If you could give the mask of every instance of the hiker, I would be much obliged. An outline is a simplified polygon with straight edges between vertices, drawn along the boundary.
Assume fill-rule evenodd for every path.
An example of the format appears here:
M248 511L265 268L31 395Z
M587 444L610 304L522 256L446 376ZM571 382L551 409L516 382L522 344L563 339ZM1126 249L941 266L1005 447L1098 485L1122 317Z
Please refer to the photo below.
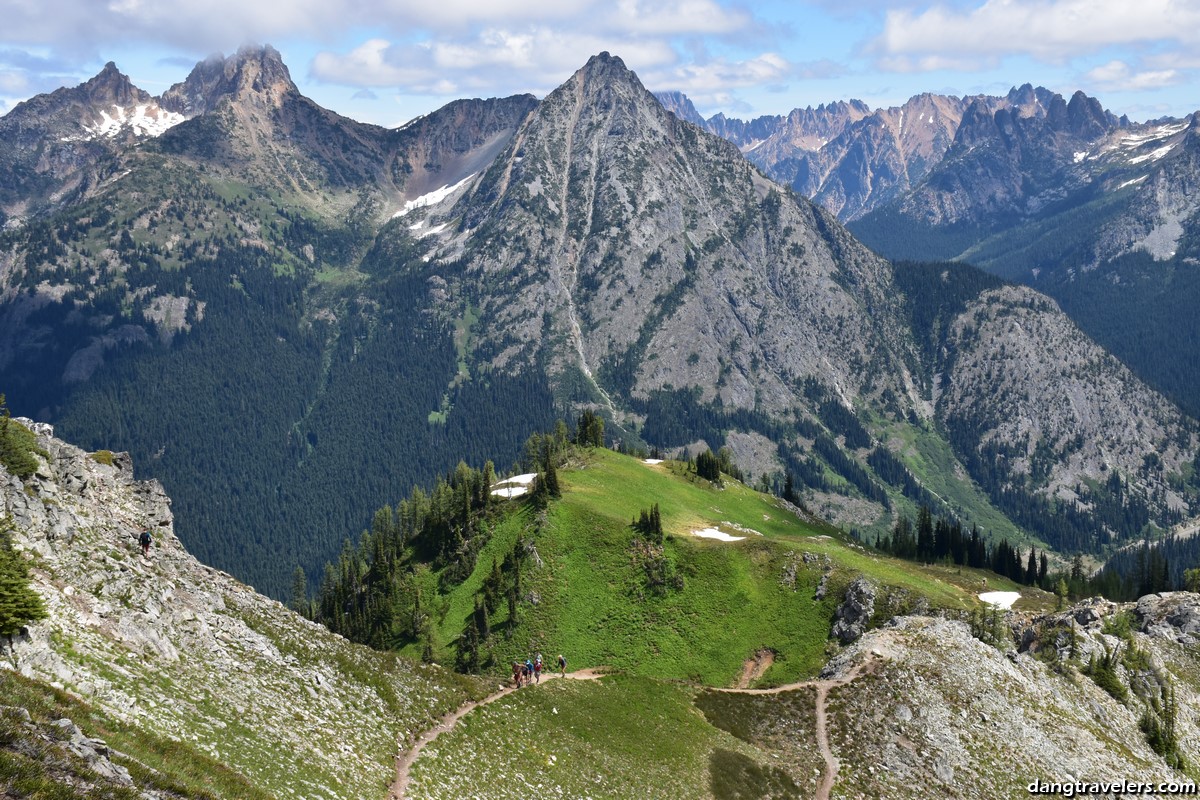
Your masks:
M522 677L522 668L518 661L512 661L512 667L513 677L516 688L520 688L522 684L521 675Z
M534 670L535 682L540 683L540 676L543 666L541 655L539 653L534 662L533 668Z
M148 556L152 542L152 536L149 530L147 529L140 534L138 541L141 547L144 556Z
M558 663L560 670L561 677L565 678L565 670L567 661L565 657L560 653L558 656Z
M534 672L534 667L531 660L527 659L524 666L524 673L527 686L532 680Z

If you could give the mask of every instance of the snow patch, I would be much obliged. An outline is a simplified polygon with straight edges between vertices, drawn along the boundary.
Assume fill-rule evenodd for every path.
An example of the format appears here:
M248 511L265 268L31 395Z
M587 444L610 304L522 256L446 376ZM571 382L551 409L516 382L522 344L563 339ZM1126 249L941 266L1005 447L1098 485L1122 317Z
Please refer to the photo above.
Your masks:
M1011 609L1013 605L1021 596L1019 592L992 591L978 594L978 598L984 603L1004 609Z
M716 528L709 527L702 530L693 530L692 533L694 536L728 542L741 541L747 537L736 537L725 533Z
M1088 155L1088 151L1079 151L1073 153L1073 162L1077 164L1081 162L1086 159Z
M507 498L518 497L528 493L533 482L537 477L537 473L530 473L515 476L502 480L492 485L490 495Z
M434 205L445 199L468 183L477 173L473 173L454 184L445 186L406 202L400 211L394 213L393 218L401 217L416 209Z
M500 486L511 483L526 485L530 484L536 479L537 475L536 473L530 473L511 477L497 482L494 486Z
M654 465L663 463L663 459L654 459L648 458L643 460L643 463L650 465Z
M417 238L423 238L441 233L448 227L448 223L441 223L417 234Z
M142 104L129 109L114 105L110 114L108 110L100 110L101 120L93 125L81 125L86 135L79 137L63 137L63 141L93 140L101 138L114 138L125 130L130 130L137 136L156 137L185 120L182 114L166 111L156 105Z
M1145 175L1126 181L1120 184L1116 187L1118 190L1141 182L1147 179L1148 175Z
M1130 164L1139 164L1148 161L1152 161L1159 160L1170 152L1174 146L1172 143L1158 148L1147 154L1128 159Z

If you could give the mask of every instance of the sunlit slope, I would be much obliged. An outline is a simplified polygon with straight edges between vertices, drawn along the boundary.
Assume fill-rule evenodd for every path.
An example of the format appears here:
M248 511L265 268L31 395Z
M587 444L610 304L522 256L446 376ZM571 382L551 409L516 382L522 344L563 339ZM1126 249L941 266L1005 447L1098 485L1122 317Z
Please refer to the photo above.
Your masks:
M774 653L774 663L758 682L774 685L814 675L828 658L830 625L849 583L862 574L883 589L876 607L877 623L922 604L953 608L974 607L983 579L972 571L922 566L875 555L824 522L802 520L774 499L727 478L722 488L701 479L677 461L654 465L609 451L593 449L558 471L563 494L543 511L530 503L498 524L478 557L473 575L451 592L443 608L435 610L439 656L449 659L489 572L522 542L525 555L516 621L504 606L491 617L493 672L503 673L510 662L540 651L550 663L562 651L571 667L602 666L641 676L690 680L710 685L730 685L736 681L746 660L765 649ZM630 522L655 504L659 507L665 539L660 549L640 536ZM724 541L697 537L694 532L713 528L740 540ZM1008 588L992 576L989 588Z

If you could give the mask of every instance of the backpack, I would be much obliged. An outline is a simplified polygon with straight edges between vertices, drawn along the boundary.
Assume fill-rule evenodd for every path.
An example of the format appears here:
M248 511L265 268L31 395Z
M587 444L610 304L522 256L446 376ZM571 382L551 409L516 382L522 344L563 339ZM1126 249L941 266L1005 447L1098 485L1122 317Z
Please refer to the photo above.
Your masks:
M152 537L149 531L143 531L139 538L139 544L143 546L149 546L152 542Z

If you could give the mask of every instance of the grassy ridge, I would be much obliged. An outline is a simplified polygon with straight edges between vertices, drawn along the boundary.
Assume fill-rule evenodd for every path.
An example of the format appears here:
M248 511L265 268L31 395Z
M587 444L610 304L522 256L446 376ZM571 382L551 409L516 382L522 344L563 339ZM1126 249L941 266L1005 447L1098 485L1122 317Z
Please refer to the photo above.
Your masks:
M564 495L541 514L529 503L497 524L470 577L444 597L436 637L444 661L452 657L452 644L464 627L487 574L522 537L535 548L522 575L522 603L514 622L503 607L492 617L494 672L501 675L510 661L540 651L550 663L562 651L573 668L604 665L635 675L721 686L731 684L756 650L772 649L776 660L761 682L775 685L813 676L828 658L830 624L848 583L865 574L906 606L922 601L937 607L965 609L976 605L983 573L944 567L927 567L880 556L859 546L830 526L802 521L768 496L728 479L723 489L698 478L677 462L651 466L631 457L599 449L587 452L559 472ZM682 587L656 591L648 585L644 551L635 547L631 520L657 502L666 534L661 554L672 572L682 578ZM745 539L725 542L694 537L692 532L709 526ZM814 599L821 579L827 581L825 598ZM988 588L1010 588L991 576Z

